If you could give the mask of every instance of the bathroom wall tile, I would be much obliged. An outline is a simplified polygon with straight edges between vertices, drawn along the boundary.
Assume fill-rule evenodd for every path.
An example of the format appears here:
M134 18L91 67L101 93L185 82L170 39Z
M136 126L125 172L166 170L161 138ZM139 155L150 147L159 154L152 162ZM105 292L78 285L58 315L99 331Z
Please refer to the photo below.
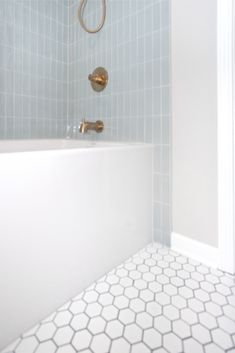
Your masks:
M169 86L165 86L167 87L162 87L162 92L161 90L162 96L161 95L162 110L162 115L168 115L169 117L170 113L170 90Z
M170 230L171 223L170 220L171 222L170 210L170 206L168 205L163 204L162 207L162 227L164 234L168 234Z
M162 205L160 203L156 202L154 204L154 230L162 230Z
M165 27L167 28L162 29L161 32L161 56L164 57L168 57L169 55L169 51L170 45L169 40L170 42L170 37L169 28Z
M162 117L162 144L167 145L171 144L170 143L170 139L171 117L168 115Z
M162 176L159 174L154 174L154 199L155 201L160 203L162 199Z
M170 150L169 146L165 145L163 146L162 147L161 169L161 173L167 175L171 174L170 173Z
M161 84L162 86L166 86L169 85L169 58L167 57L163 57L165 58L161 58Z
M164 27L168 27L170 24L170 2L167 0L161 0L161 25L164 29Z
M163 230L158 229L154 229L153 232L154 239L157 239L158 242L161 243L163 242L164 235L162 231ZM168 241L168 236L166 234L166 240L165 238L164 242L166 242Z
M6 128L0 131L0 139L57 137L64 136L65 129L67 122L67 86L67 55L63 54L68 52L68 21L64 20L68 18L68 1L56 0L43 1L37 0L32 1L0 0L1 29L0 40L0 82L0 102L4 99L4 105L0 105L0 116L4 117ZM56 129L56 119L63 120L63 128ZM54 110L54 132L51 128L51 115ZM62 105L66 105L65 109L61 110ZM2 113L2 107L6 107ZM59 112L63 111L63 115Z
M170 192L170 176L168 175L162 175L161 183L162 191L162 202L165 204L170 205L171 201Z
M157 173L161 173L161 167L162 151L162 146L158 145L157 144L154 148L153 159L153 172Z

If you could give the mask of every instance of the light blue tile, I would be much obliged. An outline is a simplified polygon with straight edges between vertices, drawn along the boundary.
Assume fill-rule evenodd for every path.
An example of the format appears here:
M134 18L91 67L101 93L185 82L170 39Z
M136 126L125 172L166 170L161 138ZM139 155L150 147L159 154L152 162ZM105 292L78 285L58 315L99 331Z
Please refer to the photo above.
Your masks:
M162 117L162 143L165 144L169 145L170 143L170 116L166 116L168 115Z
M158 145L154 147L153 160L153 167L155 168L153 168L155 173L161 173L161 159L162 147Z
M153 141L153 120L151 116L146 116L145 121L145 142L148 143L152 143Z
M154 202L156 202L161 203L162 201L162 178L161 174L154 174Z
M153 107L153 113L154 117L156 115L160 115L161 111L161 89L157 87L153 87L152 91Z
M170 24L170 4L169 0L162 0L161 3L161 23L163 28L166 27L168 27Z
M5 139L6 137L6 118L1 116L0 117L0 137L1 139Z
M161 57L161 52L160 37L161 39L160 31L158 31L153 33L153 43L152 41L153 48L153 57L155 60Z
M162 207L161 203L154 203L154 230L161 230L162 228Z
M171 233L170 232L171 216L170 207L169 205L163 205L162 208L162 227L163 233L167 234Z
M162 90L162 114L164 115L168 115L169 117L170 111L170 90L168 85L167 87L163 87Z
M157 242L161 244L164 244L165 240L164 239L164 235L162 231L163 230L158 229L154 229L153 237L155 242Z
M160 2L158 1L154 1L156 2L153 2L152 10L153 18L153 30L155 30L155 31L160 29L161 25L161 13Z
M166 86L164 85L169 85L170 81L169 83L170 79L169 75L170 69L169 59L167 56L166 58L162 58L161 61L161 85Z
M170 148L171 147L163 145L165 146L162 146L162 150L161 167L161 171L164 175L165 174L169 175L170 171Z
M170 42L169 44L170 36L170 32L169 28L165 28L161 30L161 56L164 57L169 57L170 53Z
M161 178L162 197L162 202L169 205L171 203L170 192L170 177L167 175L162 175Z

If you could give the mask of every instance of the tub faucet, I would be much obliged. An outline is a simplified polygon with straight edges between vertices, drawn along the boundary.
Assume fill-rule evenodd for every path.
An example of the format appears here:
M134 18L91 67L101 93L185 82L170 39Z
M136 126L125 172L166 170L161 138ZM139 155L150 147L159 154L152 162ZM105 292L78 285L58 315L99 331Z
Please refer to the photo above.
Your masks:
M104 129L104 123L102 121L98 120L95 122L84 121L86 120L84 119L80 124L79 128L79 132L84 134L85 133L92 130L98 132L96 133L101 133Z

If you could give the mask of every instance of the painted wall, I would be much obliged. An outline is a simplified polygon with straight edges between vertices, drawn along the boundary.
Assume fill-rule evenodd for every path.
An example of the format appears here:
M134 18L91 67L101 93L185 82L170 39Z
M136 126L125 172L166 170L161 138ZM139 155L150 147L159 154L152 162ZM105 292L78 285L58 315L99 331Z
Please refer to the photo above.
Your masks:
M67 60L68 28L68 10L67 1L61 0L42 1L38 0L0 0L0 138L4 139L45 137L49 138L65 136L67 117Z
M92 120L101 119L105 124L105 134L97 135L93 134L83 137L90 139L101 139L118 141L149 142L154 144L154 239L169 243L171 224L170 176L170 154L171 146L170 127L171 123L170 112L170 75L169 70L170 52L169 48L170 18L169 0L153 0L149 1L129 0L107 0L107 18L103 28L98 34L88 34L80 26L77 16L78 0L70 2L69 61L69 120L71 125L78 125L83 118ZM103 66L108 70L110 79L107 88L101 93L94 92L90 86L87 76L98 66ZM98 24L101 14L101 1L88 1L84 17L87 24L93 28Z
M216 23L216 0L172 0L172 119L173 123L172 130L173 192L173 231L188 237L214 246L218 244L217 225L217 100Z

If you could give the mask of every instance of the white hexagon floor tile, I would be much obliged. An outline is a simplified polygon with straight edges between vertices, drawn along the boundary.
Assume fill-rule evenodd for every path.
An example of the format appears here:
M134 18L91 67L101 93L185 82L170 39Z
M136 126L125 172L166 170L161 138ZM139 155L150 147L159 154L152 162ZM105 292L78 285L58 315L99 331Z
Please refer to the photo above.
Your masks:
M3 353L125 353L230 353L235 352L235 277L214 269L209 268L199 263L174 252L170 249L157 244L151 244L101 278L86 290L61 307L54 313L19 338L0 353Z

